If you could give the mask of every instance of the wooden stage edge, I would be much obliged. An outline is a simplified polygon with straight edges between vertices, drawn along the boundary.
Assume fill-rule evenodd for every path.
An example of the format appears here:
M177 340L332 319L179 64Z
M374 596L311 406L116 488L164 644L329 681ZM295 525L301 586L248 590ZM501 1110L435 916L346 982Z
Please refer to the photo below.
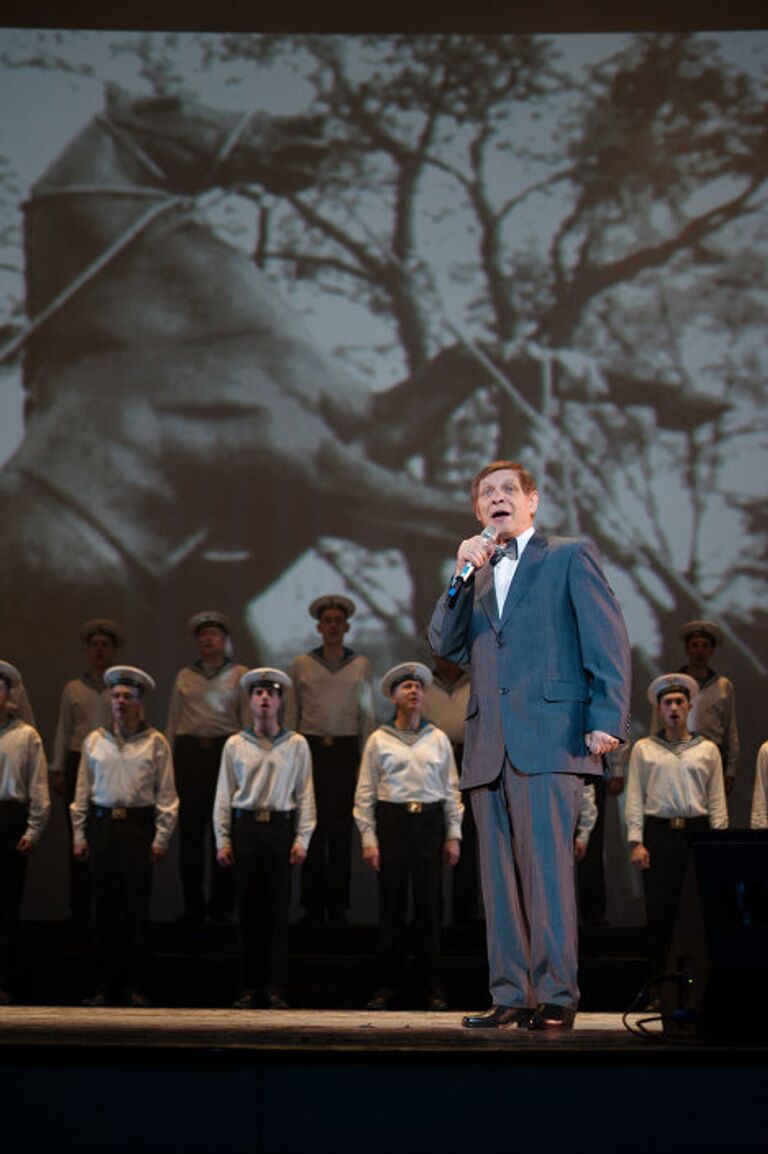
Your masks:
M631 1024L645 1018L651 1037L639 1037L624 1027L620 1013L579 1013L573 1031L536 1033L511 1027L500 1030L471 1030L461 1027L461 1010L443 1013L306 1010L248 1011L205 1009L173 1009L93 1008L16 1005L0 1008L0 1047L48 1048L77 1046L122 1049L248 1051L371 1053L419 1053L463 1055L501 1052L524 1060L555 1051L560 1057L584 1053L603 1054L655 1053L720 1054L735 1044L696 1039L664 1038L659 1020L648 1021L649 1015L631 1015ZM754 1055L767 1049L761 1038L759 1043L735 1042L737 1049Z

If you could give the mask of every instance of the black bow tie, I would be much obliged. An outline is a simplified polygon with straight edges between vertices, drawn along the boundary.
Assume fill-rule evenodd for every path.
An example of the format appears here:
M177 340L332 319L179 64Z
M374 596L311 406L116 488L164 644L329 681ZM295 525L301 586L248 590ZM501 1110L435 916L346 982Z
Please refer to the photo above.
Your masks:
M504 546L497 547L491 558L491 564L495 565L504 557L514 561L518 558L517 540L513 538L506 542Z

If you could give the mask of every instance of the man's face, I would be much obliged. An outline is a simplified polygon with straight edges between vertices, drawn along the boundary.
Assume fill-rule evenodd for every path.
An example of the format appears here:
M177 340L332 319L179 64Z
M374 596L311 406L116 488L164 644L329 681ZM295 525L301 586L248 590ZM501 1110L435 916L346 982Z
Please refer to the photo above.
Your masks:
M102 673L114 663L117 648L112 637L106 634L95 633L89 639L87 645L89 663L90 667Z
M413 679L407 679L396 686L392 694L392 698L397 709L406 712L410 712L422 709L424 697L424 689L420 681Z
M250 707L255 722L277 722L282 700L282 695L280 691L272 686L257 686L252 689L250 700Z
M330 608L323 611L317 622L317 628L322 637L325 644L330 645L340 643L349 629L347 618L342 609Z
M659 702L659 710L665 728L674 729L686 728L690 708L690 702L686 695L680 692L673 692L662 696Z
M497 529L498 539L503 541L518 536L532 525L534 516L538 506L539 495L535 489L527 495L522 490L518 475L514 470L501 469L487 475L481 481L474 509L477 519L485 526L493 526Z
M714 653L715 646L709 637L702 634L691 634L686 641L686 653L691 664L698 665L708 665Z
M212 662L224 659L226 648L226 633L216 625L206 625L199 629L196 636L200 657L205 662Z
M111 709L113 718L120 726L131 727L141 719L142 701L139 690L134 686L117 684L111 688Z

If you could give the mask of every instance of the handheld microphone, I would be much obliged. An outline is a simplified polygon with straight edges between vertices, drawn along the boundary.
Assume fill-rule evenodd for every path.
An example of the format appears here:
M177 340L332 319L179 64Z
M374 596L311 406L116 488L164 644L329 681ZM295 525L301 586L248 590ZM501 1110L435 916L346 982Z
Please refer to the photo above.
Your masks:
M467 561L459 572L453 576L449 586L448 592L449 604L454 604L462 585L466 585L476 570L476 566ZM496 542L498 535L498 531L495 526L489 525L485 527L480 535L485 541L489 541Z

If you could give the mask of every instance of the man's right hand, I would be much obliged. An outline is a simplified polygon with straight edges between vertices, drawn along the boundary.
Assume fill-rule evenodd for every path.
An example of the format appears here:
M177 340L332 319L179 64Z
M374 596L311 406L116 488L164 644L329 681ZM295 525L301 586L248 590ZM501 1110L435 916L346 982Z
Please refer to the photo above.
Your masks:
M632 865L639 869L644 870L650 868L650 856L649 852L643 844L639 844L632 848L630 859Z
M479 569L488 562L496 547L494 542L479 534L462 541L457 551L456 566L456 573L461 572L465 564L470 563L475 569Z
M375 872L380 872L380 852L378 846L370 846L363 849L362 858Z

